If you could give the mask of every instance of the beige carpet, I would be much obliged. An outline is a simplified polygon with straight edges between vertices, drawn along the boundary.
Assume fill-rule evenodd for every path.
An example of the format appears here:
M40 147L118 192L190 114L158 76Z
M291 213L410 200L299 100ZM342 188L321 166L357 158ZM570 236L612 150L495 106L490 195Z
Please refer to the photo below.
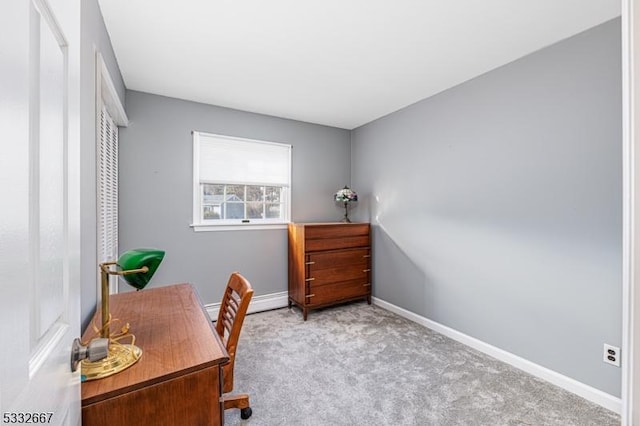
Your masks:
M311 312L307 322L302 321L300 309L281 309L247 316L240 340L235 371L235 392L249 392L253 414L249 420L241 420L239 410L228 410L225 415L225 424L232 425L548 425L604 426L621 424L619 416L570 393L385 310L365 303L353 303Z

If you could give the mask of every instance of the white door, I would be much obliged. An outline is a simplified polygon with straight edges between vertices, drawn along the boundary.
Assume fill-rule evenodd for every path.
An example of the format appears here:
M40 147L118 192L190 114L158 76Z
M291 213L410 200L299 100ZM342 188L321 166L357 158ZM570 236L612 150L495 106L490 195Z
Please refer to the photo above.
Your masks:
M80 423L79 374L70 372L70 348L73 338L80 335L80 264L79 160L80 134L79 110L80 94L80 0L0 0L0 9L0 254L0 413L3 423L62 424L76 425Z

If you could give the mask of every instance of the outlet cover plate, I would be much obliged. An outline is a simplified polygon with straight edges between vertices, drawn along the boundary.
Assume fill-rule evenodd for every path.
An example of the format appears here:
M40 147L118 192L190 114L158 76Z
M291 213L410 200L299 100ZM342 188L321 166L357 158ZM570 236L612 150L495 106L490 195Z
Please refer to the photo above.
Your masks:
M620 368L620 348L608 344L604 344L603 353L603 360L604 362L615 366Z

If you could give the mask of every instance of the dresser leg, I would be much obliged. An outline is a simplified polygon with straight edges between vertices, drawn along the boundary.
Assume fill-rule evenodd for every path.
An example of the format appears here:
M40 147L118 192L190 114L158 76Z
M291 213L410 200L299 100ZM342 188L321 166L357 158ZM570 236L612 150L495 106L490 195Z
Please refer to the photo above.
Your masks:
M307 309L305 308L303 308L303 320L306 321L307 319Z
M371 304L371 295L368 295L367 298L367 302L370 306Z
M291 299L289 299L288 304L288 309L291 309L292 307L292 303Z

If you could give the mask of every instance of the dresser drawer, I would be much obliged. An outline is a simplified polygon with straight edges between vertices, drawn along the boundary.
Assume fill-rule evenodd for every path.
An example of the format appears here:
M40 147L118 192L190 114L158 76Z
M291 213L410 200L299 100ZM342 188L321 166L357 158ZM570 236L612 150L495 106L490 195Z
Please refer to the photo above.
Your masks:
M370 291L370 283L359 280L351 280L353 281L348 281L324 285L310 284L310 291L306 299L306 304L311 305L317 305L336 302L368 295Z
M359 236L321 239L306 239L305 244L306 251L316 251L333 250L357 247L365 247L369 246L369 235Z
M350 265L317 270L310 274L307 280L315 286L330 284L341 281L354 280L358 280L365 283L369 282L369 274L370 270L366 264L356 264L354 265Z
M305 229L305 237L308 239L332 239L337 238L337 239L354 236L369 236L369 224L335 224L333 225L307 226Z
M317 270L341 266L359 264L369 265L370 257L370 249L351 249L353 250L348 250L324 252L314 253L307 255L306 266L307 264L309 273L312 273Z
M315 251L333 250L357 247L367 247L370 245L369 230L369 224L334 224L330 225L310 226L305 228L305 248L306 252Z

